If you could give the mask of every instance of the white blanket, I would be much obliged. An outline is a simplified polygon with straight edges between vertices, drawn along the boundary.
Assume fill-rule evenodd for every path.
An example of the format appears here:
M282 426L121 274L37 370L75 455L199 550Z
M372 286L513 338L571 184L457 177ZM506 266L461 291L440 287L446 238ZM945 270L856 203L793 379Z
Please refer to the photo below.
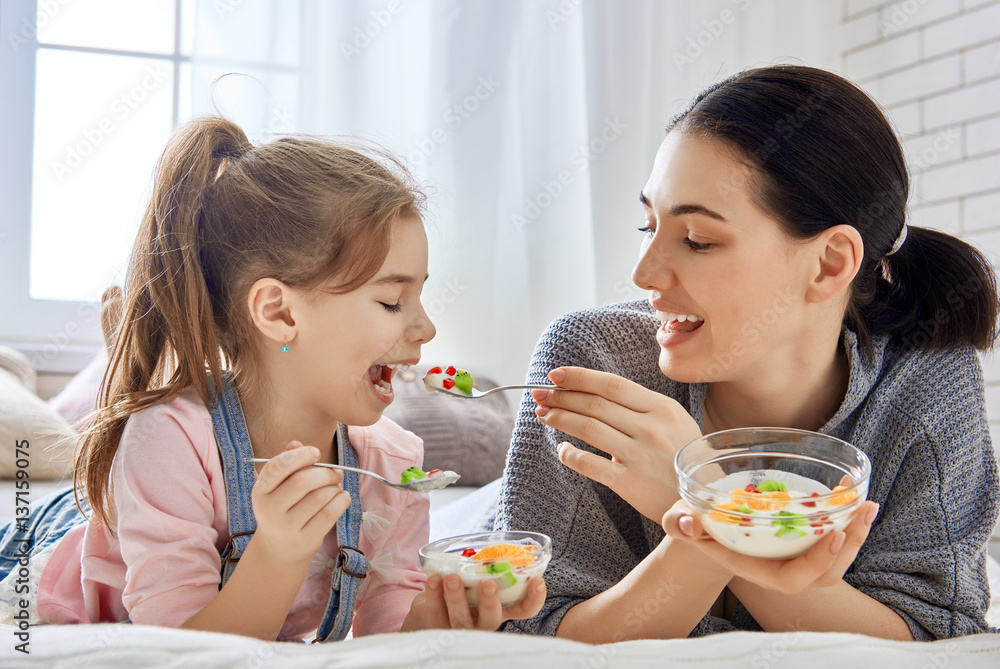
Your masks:
M221 668L290 667L305 669L324 667L429 667L491 669L538 667L682 667L751 669L789 667L844 669L853 667L958 669L1000 667L1000 634L985 634L930 643L892 642L857 635L826 633L773 634L738 632L697 639L625 642L597 647L559 639L479 632L428 631L405 634L382 635L323 645L264 642L231 635L186 631L148 626L108 625L50 626L32 628L28 656L16 651L9 629L2 632L6 639L0 649L0 667L35 667L111 669L145 667Z

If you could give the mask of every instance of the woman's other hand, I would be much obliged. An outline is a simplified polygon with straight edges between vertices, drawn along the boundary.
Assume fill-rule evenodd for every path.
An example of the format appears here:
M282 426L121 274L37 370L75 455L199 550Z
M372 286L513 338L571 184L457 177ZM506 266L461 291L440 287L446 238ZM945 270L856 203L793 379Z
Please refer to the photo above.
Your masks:
M668 536L675 540L691 541L708 557L738 577L762 587L788 594L796 594L808 588L821 588L836 585L853 562L867 537L878 511L878 504L866 500L853 512L850 522L843 531L832 532L817 543L805 554L789 560L776 560L746 556L728 549L705 533L699 518L685 501L680 500L663 516L662 525Z
M443 578L437 575L429 577L424 591L416 596L400 631L441 628L470 629L489 631L496 630L504 621L531 618L538 614L547 597L544 577L532 577L528 579L526 597L520 602L507 607L501 607L498 585L493 581L486 579L479 583L479 609L470 609L461 577L456 574L450 574Z
M674 458L681 446L702 435L699 426L681 405L674 400L614 374L574 367L561 367L550 372L549 378L555 385L578 392L534 390L531 395L538 404L536 414L545 425L575 437L612 456L610 460L567 443L559 446L559 457L562 463L580 474L609 487L645 516L658 522L678 497Z

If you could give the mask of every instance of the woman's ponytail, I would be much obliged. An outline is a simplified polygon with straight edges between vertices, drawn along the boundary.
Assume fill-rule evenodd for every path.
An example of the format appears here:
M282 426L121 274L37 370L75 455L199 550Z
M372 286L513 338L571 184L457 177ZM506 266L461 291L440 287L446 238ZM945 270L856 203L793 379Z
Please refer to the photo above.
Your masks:
M863 315L874 331L895 335L912 348L929 349L969 346L982 350L991 349L997 338L997 324L999 305L995 275L991 265L981 252L958 238L932 229L910 226L903 244L895 251L882 259L884 278L878 278L875 298L863 310Z
M111 465L127 418L140 410L172 399L187 387L194 386L207 404L210 398L207 369L218 384L224 364L216 333L211 297L205 281L199 250L199 228L206 195L226 168L252 147L237 125L220 118L203 118L188 123L175 132L156 166L150 200L144 213L132 253L124 299L122 320L101 389L99 407L89 429L83 436L76 460L75 484L84 488L94 513L113 532L114 511L109 494Z

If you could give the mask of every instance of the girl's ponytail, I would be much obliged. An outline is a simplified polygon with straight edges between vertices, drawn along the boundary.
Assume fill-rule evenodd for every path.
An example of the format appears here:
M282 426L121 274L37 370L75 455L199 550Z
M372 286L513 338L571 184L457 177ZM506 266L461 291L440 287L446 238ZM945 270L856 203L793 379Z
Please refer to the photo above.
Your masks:
M156 166L151 197L142 218L129 269L121 323L101 389L99 407L88 431L83 435L77 456L74 481L78 490L83 486L95 515L114 533L114 510L110 498L110 470L127 417L140 410L172 399L187 387L194 386L207 404L210 394L206 369L220 383L223 363L213 317L212 301L203 274L199 248L199 226L206 194L231 161L236 160L252 147L237 125L220 118L204 118L185 125L174 134Z
M76 462L75 483L84 487L95 514L113 532L114 509L109 492L109 473L127 418L139 411L170 400L188 388L195 388L207 406L210 401L210 375L218 385L223 368L232 369L242 390L262 381L256 365L263 345L248 311L247 297L254 282L267 276L302 291L348 292L366 283L381 267L390 249L395 222L404 215L419 218L424 198L404 166L386 153L371 149L355 149L311 137L285 137L253 147L238 126L222 118L210 117L189 122L175 132L157 165L150 201L145 211L132 255L123 307L124 311L93 423L83 438Z
M875 298L863 310L863 317L875 331L896 335L905 343L914 348L928 349L971 346L984 351L991 348L997 339L998 300L996 280L990 262L978 250L956 237L927 228L909 227L904 242L896 252L885 256L882 261L885 278L878 279Z

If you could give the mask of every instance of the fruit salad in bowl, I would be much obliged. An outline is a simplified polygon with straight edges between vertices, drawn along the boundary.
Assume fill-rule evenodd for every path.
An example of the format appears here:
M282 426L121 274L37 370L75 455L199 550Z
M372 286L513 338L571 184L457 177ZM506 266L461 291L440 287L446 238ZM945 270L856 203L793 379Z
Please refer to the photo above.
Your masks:
M525 598L528 578L542 575L551 557L551 539L544 534L529 532L502 531L473 534L451 537L427 544L419 552L421 566L428 576L456 573L461 576L470 608L479 608L479 584L486 580L494 580L498 586L501 605L505 607L516 604Z
M866 455L847 442L821 433L781 428L740 428L706 435L684 446L675 458L680 495L699 517L706 533L721 544L741 554L772 559L790 559L805 553L826 534L846 528L853 512L867 497L871 465Z

